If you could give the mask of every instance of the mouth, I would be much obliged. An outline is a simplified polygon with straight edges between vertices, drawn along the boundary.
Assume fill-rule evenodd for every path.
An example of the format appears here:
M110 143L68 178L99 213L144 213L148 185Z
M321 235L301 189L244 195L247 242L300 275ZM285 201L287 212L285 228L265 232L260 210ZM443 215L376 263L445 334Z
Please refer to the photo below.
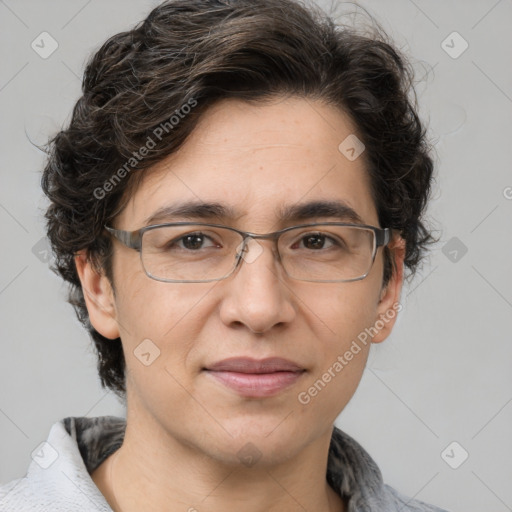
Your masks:
M269 358L261 360L242 357L237 357L220 361L204 368L203 371L220 383L244 397L259 398L274 396L297 382L307 370L294 362L281 358Z

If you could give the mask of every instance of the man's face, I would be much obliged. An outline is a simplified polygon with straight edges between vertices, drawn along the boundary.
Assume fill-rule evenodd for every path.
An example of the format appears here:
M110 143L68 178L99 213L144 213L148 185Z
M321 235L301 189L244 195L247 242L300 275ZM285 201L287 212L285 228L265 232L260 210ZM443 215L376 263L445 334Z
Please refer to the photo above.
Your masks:
M121 338L126 359L128 416L155 430L219 460L238 462L237 452L249 442L257 448L263 460L285 460L327 432L354 393L362 375L370 344L360 342L349 361L344 356L363 331L376 323L398 299L400 280L394 277L388 287L382 290L383 256L380 248L371 271L364 280L341 283L321 283L297 281L286 277L275 255L272 240L259 240L262 251L252 262L244 261L228 279L207 283L166 283L148 278L142 267L139 253L116 242L113 262L115 295L112 299L114 322ZM222 101L209 110L181 150L153 168L114 223L117 229L134 230L143 227L150 216L163 207L190 202L220 203L234 212L234 218L175 218L167 220L221 223L255 233L269 233L298 223L344 221L337 217L316 216L285 224L278 214L285 207L320 201L337 201L353 209L365 224L378 226L378 218L370 192L369 181L362 156L351 161L337 148L355 129L346 116L334 108L315 101L293 98L256 106L234 100ZM258 360L277 357L294 362L302 371L275 392L255 397L214 377L208 367L234 356ZM117 335L104 327L104 322L91 314L91 319L97 330L110 337ZM388 334L394 321L389 320L372 341L382 341ZM153 358L157 346L160 355L148 365L142 363ZM141 347L152 355L140 357ZM316 391L308 391L316 383Z

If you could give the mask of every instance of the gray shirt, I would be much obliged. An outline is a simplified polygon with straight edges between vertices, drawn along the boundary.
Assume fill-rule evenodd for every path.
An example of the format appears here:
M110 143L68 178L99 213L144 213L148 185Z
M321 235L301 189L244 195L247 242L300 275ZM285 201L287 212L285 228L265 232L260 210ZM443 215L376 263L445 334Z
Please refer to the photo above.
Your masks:
M111 508L91 478L91 474L105 459L122 445L126 424L125 418L111 416L91 417L68 417L54 424L51 429L47 441L41 444L33 454L33 460L29 466L26 476L0 486L0 512L68 512L73 511L112 512ZM381 472L371 457L355 440L334 426L329 451L326 480L336 492L348 500L348 512L447 512L417 500L409 499L383 483Z

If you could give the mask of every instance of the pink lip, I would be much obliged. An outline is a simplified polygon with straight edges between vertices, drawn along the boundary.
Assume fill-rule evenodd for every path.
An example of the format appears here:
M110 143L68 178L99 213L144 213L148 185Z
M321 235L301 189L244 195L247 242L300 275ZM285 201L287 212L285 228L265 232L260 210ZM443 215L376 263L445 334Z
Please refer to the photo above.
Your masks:
M280 358L269 358L262 360L257 360L249 358L231 358L213 364L204 369L207 373L220 382L245 397L268 397L276 394L295 383L306 370L300 366L288 360Z

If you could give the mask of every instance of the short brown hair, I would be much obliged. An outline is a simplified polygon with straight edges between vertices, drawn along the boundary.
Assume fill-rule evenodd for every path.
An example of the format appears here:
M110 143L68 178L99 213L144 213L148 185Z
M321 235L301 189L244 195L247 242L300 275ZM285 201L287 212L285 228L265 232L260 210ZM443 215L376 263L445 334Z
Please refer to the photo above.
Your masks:
M83 95L77 100L69 126L58 133L48 144L49 158L43 173L42 186L50 201L46 214L48 236L55 255L55 269L70 285L69 301L92 336L98 353L98 369L102 385L125 397L125 362L120 339L108 340L91 326L74 260L77 251L86 249L91 261L112 280L111 257L111 240L104 232L104 225L112 222L144 175L142 171L174 152L182 145L203 113L217 101L229 97L257 103L278 95L291 95L322 100L339 108L350 116L364 145L372 192L381 226L399 230L406 243L405 265L412 276L432 236L422 220L431 187L433 165L423 126L416 113L411 66L375 24L371 34L363 35L354 28L338 25L317 8L292 0L169 0L157 7L137 27L109 38L87 63L82 86ZM141 159L133 157L156 134L162 135ZM394 272L389 252L385 252L384 284Z

